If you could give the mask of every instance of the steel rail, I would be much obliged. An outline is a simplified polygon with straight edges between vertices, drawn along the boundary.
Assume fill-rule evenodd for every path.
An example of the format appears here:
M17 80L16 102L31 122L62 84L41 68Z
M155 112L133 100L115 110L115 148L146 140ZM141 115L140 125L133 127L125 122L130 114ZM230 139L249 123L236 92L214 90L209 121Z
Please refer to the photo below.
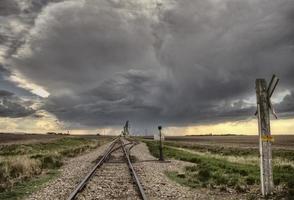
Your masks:
M122 147L120 146L111 150L111 153L115 151L116 151ZM124 144L124 146L131 145L133 145L133 143L129 142L131 143Z
M118 137L114 139L114 140L107 149L104 153L102 157L99 161L85 177L79 184L75 189L70 195L67 200L74 200L78 193L82 190L93 175L96 170L101 166L106 159L112 152L112 150L115 144L119 141L119 137Z
M127 160L128 166L131 172L132 176L133 177L136 184L139 190L141 198L144 200L147 200L148 199L145 194L145 192L142 186L136 173L130 160L129 154L128 154L126 149L124 145L123 146L123 141L120 139L122 146L121 144L124 153Z

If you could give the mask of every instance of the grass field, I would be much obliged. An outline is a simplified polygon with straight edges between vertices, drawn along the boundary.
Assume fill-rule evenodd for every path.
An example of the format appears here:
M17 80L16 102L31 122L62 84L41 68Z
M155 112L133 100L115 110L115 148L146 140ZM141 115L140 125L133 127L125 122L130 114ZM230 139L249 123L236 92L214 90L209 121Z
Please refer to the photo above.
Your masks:
M228 143L224 142L224 137L219 140L215 139L213 143L196 141L198 142L188 141L183 139L178 141L174 140L168 140L164 142L164 154L165 158L171 158L194 163L195 165L190 167L186 167L183 172L170 171L166 172L167 176L171 179L179 183L193 188L198 187L207 187L207 188L230 192L232 190L236 192L248 193L248 198L256 197L260 192L259 187L260 181L258 149L252 144L246 145L243 143L240 148L236 145L238 137L234 139L233 146ZM294 197L294 152L290 147L285 149L282 144L280 148L275 148L273 152L273 160L274 182L276 186L274 197L276 199ZM151 140L145 140L150 151L155 157L159 157L158 147L158 143Z
M169 141L182 142L194 144L212 145L221 146L226 146L242 148L258 148L259 140L258 136L256 135L229 135L225 136L221 135L208 136L204 135L205 136L167 136L165 137L166 141ZM277 148L290 149L294 150L294 135L275 135L274 138L274 144L273 148ZM147 137L142 137L145 139L153 139L153 136L145 136Z
M53 178L58 174L58 170L63 164L65 158L77 156L82 153L97 147L109 141L112 138L106 137L70 137L72 136L50 138L48 141L46 136L38 135L40 136L34 136L34 142L28 142L31 137L29 136L23 140L19 140L14 144L10 139L9 143L0 144L0 199L17 199L29 194L40 187L46 182ZM42 139L43 136L46 139Z
M18 134L4 133L0 133L0 145L19 144L37 143L43 141L51 141L57 139L65 137L61 135L57 135L39 134Z

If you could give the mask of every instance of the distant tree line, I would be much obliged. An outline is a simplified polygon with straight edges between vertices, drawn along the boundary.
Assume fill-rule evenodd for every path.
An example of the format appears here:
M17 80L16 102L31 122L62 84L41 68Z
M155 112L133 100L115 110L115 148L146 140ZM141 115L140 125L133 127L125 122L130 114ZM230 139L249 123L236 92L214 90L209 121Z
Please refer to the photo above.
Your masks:
M48 132L45 134L50 135L71 135L68 133L64 133L58 132L60 133L52 132Z

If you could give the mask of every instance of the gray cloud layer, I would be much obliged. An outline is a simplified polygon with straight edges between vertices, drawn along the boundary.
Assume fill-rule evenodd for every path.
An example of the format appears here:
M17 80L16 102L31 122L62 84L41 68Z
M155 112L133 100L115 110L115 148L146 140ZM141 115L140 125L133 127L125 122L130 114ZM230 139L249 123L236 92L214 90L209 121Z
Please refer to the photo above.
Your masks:
M149 2L103 0L99 1L86 0L86 1L67 1L51 4L46 1L40 7L49 4L44 10L32 9L32 13L40 13L34 22L21 48L17 48L15 56L7 61L11 70L19 72L28 79L46 88L51 94L43 108L53 113L61 120L90 126L117 125L128 119L137 124L150 124L165 123L171 125L181 125L243 119L254 114L254 103L247 99L254 96L254 80L259 77L270 77L273 72L281 78L278 93L286 90L293 91L294 62L293 58L294 46L294 0L222 0L190 0L164 1L160 4ZM293 117L294 107L292 91L277 108L278 112L289 117ZM19 12L12 3L7 5L3 16Z
M29 101L25 101L19 98L12 93L8 91L2 90L0 90L0 117L9 117L13 118L20 117L24 117L33 114L35 111L29 106L33 104Z

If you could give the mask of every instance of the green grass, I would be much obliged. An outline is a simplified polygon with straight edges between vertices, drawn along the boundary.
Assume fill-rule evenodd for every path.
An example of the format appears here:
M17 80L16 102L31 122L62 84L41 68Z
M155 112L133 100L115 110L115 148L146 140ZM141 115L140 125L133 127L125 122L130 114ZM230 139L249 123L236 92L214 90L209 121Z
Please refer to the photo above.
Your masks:
M197 144L193 143L181 142L173 142L165 141L164 143L165 145L188 149L193 150L204 153L207 152L214 154L216 154L226 156L259 156L259 152L258 148L242 148L230 147L213 145ZM293 150L279 149L273 151L273 158L280 158L285 159L290 161L294 161L294 152Z
M22 199L23 197L28 195L41 188L43 184L44 184L56 177L60 173L56 170L50 170L44 175L35 177L27 181L18 183L12 188L1 193L0 194L0 199L11 200L15 200Z
M251 186L258 185L260 180L259 167L253 164L243 164L230 162L224 159L218 159L203 155L199 155L164 145L164 157L195 163L197 165L188 166L184 169L184 173L172 172L166 172L170 178L182 184L193 188L198 187L206 187L223 189L224 188L230 188L235 190L238 192L245 192L249 190ZM282 185L286 187L286 191L289 195L293 195L294 183L294 168L286 165L287 166L274 166L274 181L275 185ZM159 158L158 144L157 142L145 141L152 155Z
M67 137L48 142L31 144L17 144L2 146L0 146L0 199L14 199L21 198L34 190L39 188L39 185L51 179L55 173L52 173L62 166L65 158L76 156L88 150L93 149L108 141L108 139L100 139L100 140L88 138L72 137Z
M10 145L0 146L0 156L12 156L16 155L37 154L44 154L56 151L59 152L64 152L74 149L72 148L77 149L85 146L85 142L87 146L88 145L96 143L92 140L84 138L79 138L77 137L73 138L67 137L69 138L64 138L51 142L44 143L26 144L14 144Z

